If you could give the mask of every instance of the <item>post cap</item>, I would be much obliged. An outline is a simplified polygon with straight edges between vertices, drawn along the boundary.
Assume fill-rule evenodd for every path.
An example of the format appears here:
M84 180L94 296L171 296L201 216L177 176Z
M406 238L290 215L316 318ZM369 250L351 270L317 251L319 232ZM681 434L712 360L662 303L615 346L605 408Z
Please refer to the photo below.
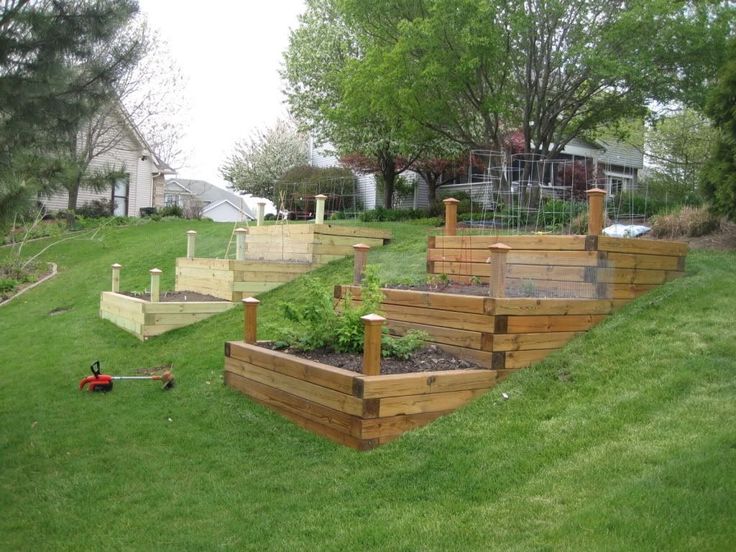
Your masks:
M122 265L118 263L115 263L111 265L113 269L118 269L122 268Z
M263 205L265 206L267 202L264 200L260 200L256 202L258 206L259 205Z
M371 313L361 317L365 324L372 325L385 323L386 319L378 314Z
M161 270L157 268L154 268L149 271L151 275L159 275L163 272Z
M443 200L443 202L445 205L452 204L459 204L460 202L460 201L454 198L447 198Z
M325 200L329 197L328 196L323 194L319 194L315 196L315 199L320 200Z
M234 232L239 233L247 233L248 231L248 229L240 227L234 230Z
M356 251L367 251L371 248L370 246L366 244L359 243L353 245L353 249Z
M501 253L508 253L508 251L512 249L511 247L503 243L499 242L489 245L489 249L496 252Z
M604 190L596 187L588 190L586 192L587 195L605 195L607 192Z
M187 234L190 235L196 235L197 233L198 232L194 230L191 230L187 231Z
M246 305L256 305L261 304L259 300L253 297L250 297L242 299L242 303Z

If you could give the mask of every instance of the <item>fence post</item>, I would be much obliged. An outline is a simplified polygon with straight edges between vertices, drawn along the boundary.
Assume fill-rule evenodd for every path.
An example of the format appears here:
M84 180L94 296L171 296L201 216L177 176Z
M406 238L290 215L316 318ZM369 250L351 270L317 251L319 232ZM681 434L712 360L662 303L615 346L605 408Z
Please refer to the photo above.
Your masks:
M150 295L150 302L159 302L160 298L160 276L162 272L160 269L154 268L149 271L151 276Z
M264 223L264 217L266 201L258 201L257 204L257 226L262 226Z
M240 227L235 229L236 237L236 260L241 261L245 260L246 246L246 241L247 229Z
M380 375L381 365L381 344L382 328L386 319L376 314L371 313L361 317L364 325L364 348L362 374L367 376L376 375Z
M587 190L588 202L588 235L592 235L596 236L600 235L604 225L604 204L607 193L605 190L598 188Z
M354 253L354 272L353 285L361 285L363 273L367 260L367 256L370 246L362 243L353 245Z
M316 203L316 209L315 224L323 224L324 222L325 203L327 196L323 194L315 195Z
M112 280L111 291L115 293L119 293L120 281L120 270L123 266L117 263L112 264Z
M242 300L244 307L244 342L250 344L255 344L257 340L257 309L260 301L251 296Z
M187 231L187 259L193 259L195 256L196 238L197 232L193 230L189 230L191 231Z
M491 245L489 248L490 252L490 262L489 295L492 297L505 297L505 281L506 275L507 253L512 249L507 245L499 242Z
M455 236L457 232L457 211L459 200L452 198L448 198L443 201L445 208L445 223L444 236Z

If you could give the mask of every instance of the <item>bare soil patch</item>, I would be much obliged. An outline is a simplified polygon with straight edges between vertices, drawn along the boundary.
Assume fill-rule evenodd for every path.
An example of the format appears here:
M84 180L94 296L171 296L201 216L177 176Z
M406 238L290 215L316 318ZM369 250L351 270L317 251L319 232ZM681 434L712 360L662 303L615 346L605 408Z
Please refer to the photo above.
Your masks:
M381 362L381 374L397 374L467 369L483 369L475 363L455 357L434 345L427 345L412 354L408 360L402 360L391 358L383 358ZM362 373L362 354L338 353L325 350L301 351L290 349L280 349L280 351L302 358L348 370L358 373Z
M683 238L689 245L692 249L702 249L728 251L736 250L736 223L726 222L722 222L720 231L709 235L691 238Z
M161 302L227 302L227 300L209 295L188 291L171 291L167 292L161 292L159 300ZM150 293L124 292L120 293L127 296L133 297L147 301L150 301Z

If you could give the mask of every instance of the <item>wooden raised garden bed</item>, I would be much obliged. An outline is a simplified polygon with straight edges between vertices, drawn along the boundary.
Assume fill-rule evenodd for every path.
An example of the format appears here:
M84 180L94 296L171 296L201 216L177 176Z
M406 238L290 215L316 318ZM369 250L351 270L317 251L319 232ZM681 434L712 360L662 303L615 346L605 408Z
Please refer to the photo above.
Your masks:
M495 373L489 370L464 370L369 376L311 361L244 342L227 342L225 348L225 383L285 416L304 428L313 431L334 441L361 450L366 450L394 439L407 431L424 425L458 408L488 390L495 382Z
M318 196L318 224L278 224L236 229L235 259L195 258L196 231L188 231L187 256L176 260L176 290L189 290L208 294L231 301L238 301L246 297L254 296L279 286L329 262L353 254L357 242L370 247L381 246L391 239L391 232L382 229L325 224L320 220L319 201L324 207L324 200Z
M234 304L223 300L201 301L162 301L158 289L158 282L161 272L154 268L151 272L151 300L127 295L119 292L119 277L120 265L113 265L113 291L101 292L99 316L103 319L108 320L142 340L179 328L190 325L232 308Z
M303 427L339 443L360 450L370 449L396 438L405 432L424 425L460 407L486 391L495 384L495 372L488 370L458 370L386 375L366 375L312 361L266 348L255 343L255 305L251 303L250 319L246 303L246 336L244 341L234 341L225 343L225 357L224 378L226 384L283 415Z

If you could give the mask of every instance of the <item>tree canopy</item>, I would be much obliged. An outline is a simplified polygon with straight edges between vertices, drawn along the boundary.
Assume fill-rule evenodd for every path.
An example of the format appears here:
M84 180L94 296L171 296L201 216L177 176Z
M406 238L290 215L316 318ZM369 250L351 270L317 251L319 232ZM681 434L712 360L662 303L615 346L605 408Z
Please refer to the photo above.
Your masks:
M716 213L727 216L731 221L736 221L736 113L733 108L736 104L736 40L730 45L728 61L722 67L717 84L714 88L708 102L706 111L718 132L714 147L713 155L706 168L704 182L704 191L706 196L711 202L713 209Z

